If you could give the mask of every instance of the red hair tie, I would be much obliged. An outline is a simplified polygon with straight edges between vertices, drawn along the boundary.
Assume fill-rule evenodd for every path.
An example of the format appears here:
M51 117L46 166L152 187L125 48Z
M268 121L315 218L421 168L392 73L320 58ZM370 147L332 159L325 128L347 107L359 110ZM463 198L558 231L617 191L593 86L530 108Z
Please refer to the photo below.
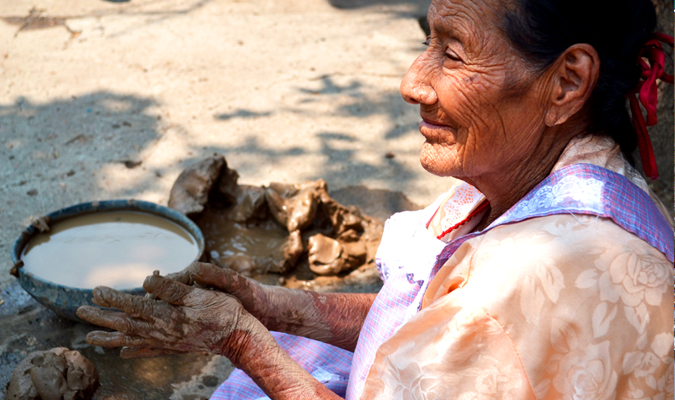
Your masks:
M657 87L656 80L660 79L665 82L673 84L673 75L666 74L664 66L665 60L665 55L660 41L673 47L673 37L660 33L655 33L653 38L646 42L638 56L638 64L642 71L639 83L634 93L628 95L634 126L637 132L638 144L645 174L653 180L658 178L657 165L647 127L655 125L657 121ZM646 111L647 117L645 121L635 93L639 93L639 99Z

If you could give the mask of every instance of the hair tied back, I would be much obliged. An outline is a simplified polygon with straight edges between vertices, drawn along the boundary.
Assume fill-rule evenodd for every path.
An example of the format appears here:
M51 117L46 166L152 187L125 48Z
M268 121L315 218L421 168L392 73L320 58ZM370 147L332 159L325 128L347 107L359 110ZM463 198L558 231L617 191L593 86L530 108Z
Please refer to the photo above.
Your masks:
M665 74L665 55L661 42L665 43L673 47L673 37L660 33L655 33L652 38L647 41L639 53L637 62L641 72L640 81L634 92L628 95L632 116L633 124L637 133L638 145L645 174L653 180L658 179L658 172L655 158L647 127L655 125L657 121L657 101L658 95L656 79L659 79L673 85L673 75ZM638 97L646 112L647 116L646 122L639 105Z

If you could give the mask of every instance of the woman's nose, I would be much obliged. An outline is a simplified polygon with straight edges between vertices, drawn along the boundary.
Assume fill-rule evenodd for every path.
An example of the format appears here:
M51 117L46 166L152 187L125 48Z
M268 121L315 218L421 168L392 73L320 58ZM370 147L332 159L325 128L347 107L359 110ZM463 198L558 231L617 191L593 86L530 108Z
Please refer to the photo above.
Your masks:
M429 60L426 60L425 54L421 54L415 61L408 70L401 83L400 90L402 96L405 101L411 104L420 104L431 105L436 103L438 99L435 91L430 82L432 72L429 66Z

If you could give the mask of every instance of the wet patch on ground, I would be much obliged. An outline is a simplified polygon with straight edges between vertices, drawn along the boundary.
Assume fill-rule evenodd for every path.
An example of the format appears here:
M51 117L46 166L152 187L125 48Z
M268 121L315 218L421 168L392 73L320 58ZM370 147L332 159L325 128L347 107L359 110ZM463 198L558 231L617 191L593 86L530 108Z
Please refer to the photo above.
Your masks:
M44 11L33 7L26 16L12 16L0 17L0 20L11 25L15 25L19 27L15 33L15 37L22 31L46 29L61 26L67 30L71 35L71 39L76 37L81 33L73 30L66 24L68 17L58 16L43 16Z

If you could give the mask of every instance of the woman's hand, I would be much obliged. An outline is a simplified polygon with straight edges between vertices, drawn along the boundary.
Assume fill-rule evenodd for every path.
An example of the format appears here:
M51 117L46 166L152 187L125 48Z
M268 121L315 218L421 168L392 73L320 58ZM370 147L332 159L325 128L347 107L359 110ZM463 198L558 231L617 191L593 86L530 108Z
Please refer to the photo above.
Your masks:
M81 306L77 312L79 317L91 323L112 329L118 332L93 331L87 335L87 343L105 347L123 347L121 354L125 358L154 356L164 354L194 352L209 352L224 355L237 367L242 369L273 399L295 399L299 398L340 399L295 362L281 349L267 329L245 309L236 298L225 293L197 288L155 274L144 281L144 289L158 299L135 296L105 287L97 287L94 291L94 303L104 307L115 307L122 311L103 310L90 306Z
M122 311L103 310L89 306L81 306L77 312L79 317L91 323L113 329L118 332L95 331L86 336L90 344L108 347L122 347L121 356L126 358L149 356L171 353L204 352L225 355L236 364L242 342L233 338L241 338L243 332L247 338L270 335L264 326L246 311L236 298L225 293L200 289L154 274L145 280L144 287L147 292L154 295L159 299L152 299L121 292L105 287L97 287L94 291L94 303L103 307L115 307Z
M167 277L189 285L195 284L227 293L237 298L246 310L262 323L268 329L306 337L334 345L350 351L354 351L362 325L375 298L375 294L322 293L265 285L241 275L232 270L209 264L196 262L185 270Z
M212 264L199 262L195 262L187 268L177 273L169 274L165 277L190 286L195 285L199 287L212 289L229 294L237 298L241 302L245 309L258 318L268 313L268 308L275 309L274 304L269 304L267 292L275 287L264 285L252 279L246 278L233 270L228 268L223 268Z

